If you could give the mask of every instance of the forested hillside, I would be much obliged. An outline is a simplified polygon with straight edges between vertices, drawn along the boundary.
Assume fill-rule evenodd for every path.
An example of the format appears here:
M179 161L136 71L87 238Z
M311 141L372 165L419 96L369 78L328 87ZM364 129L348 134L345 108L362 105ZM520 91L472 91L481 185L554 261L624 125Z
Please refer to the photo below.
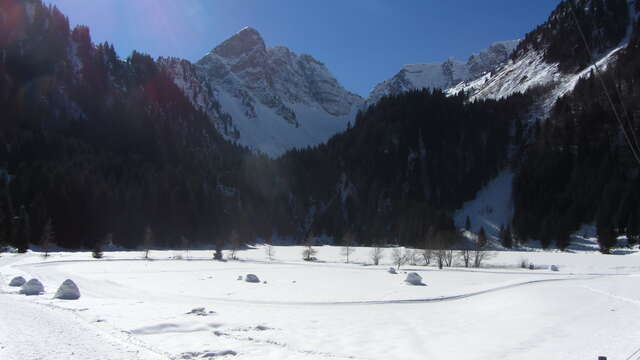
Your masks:
M338 236L348 231L357 233L359 239L368 243L389 240L421 246L429 229L452 229L451 212L473 197L477 191L508 164L510 145L522 138L522 123L532 102L532 96L518 94L500 101L489 100L467 103L464 94L448 97L441 91L422 90L384 98L375 105L358 115L352 128L317 148L287 153L279 162L289 175L293 192L301 203L298 208L313 209L313 215L310 219L313 231Z
M549 17L548 21L528 33L512 55L513 59L530 49L543 51L545 60L550 63L558 63L561 71L572 72L584 68L592 62L587 51L587 45L594 53L599 54L619 44L627 34L630 20L629 6L627 0L566 0L561 2ZM576 20L579 25L586 39L586 45L576 27Z
M581 224L596 223L602 248L606 251L615 244L616 235L628 234L634 240L639 234L640 210L638 204L640 200L640 165L632 152L632 146L637 150L640 124L640 31L636 24L632 39L615 64L606 69L601 75L613 103L613 108L596 73L580 81L573 92L558 100L551 113L551 117L540 126L540 134L536 142L527 152L515 181L515 229L521 239L540 239L545 246L556 244L561 248L568 246L569 234L579 228ZM615 115L614 109L619 114L619 120ZM627 133L629 141L624 138Z
M262 199L245 173L257 157L245 150L222 139L205 115L197 111L151 57L135 52L125 60L117 59L112 44L92 44L88 28L80 26L70 31L68 19L54 7L46 7L39 1L2 0L0 4L0 107L2 114L0 125L0 167L3 174L0 200L1 242L9 242L24 248L30 243L39 243L41 231L48 220L52 222L57 244L70 248L89 247L111 234L115 242L129 247L141 243L145 228L151 228L157 245L176 244L182 236L194 241L211 243L227 237L232 228L242 229L244 238L254 238L265 213ZM240 226L251 219L252 226Z

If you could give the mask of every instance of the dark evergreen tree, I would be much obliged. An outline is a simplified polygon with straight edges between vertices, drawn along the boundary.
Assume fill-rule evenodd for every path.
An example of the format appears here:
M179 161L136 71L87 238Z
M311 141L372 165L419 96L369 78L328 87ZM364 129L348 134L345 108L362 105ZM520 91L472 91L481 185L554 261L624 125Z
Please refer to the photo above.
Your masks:
M601 218L597 224L597 234L599 247L601 252L605 254L609 254L611 249L616 246L617 243L616 234L611 223L607 219Z
M482 226L478 234L477 239L478 248L482 249L486 247L488 245L488 241L486 233L483 226Z

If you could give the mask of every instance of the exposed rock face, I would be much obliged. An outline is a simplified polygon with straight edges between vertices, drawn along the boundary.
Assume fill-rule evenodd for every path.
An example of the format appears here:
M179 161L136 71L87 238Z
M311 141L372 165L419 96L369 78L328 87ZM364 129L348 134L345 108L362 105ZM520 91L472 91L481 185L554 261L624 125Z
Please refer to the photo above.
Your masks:
M197 107L206 112L220 131L226 136L242 144L271 155L276 156L291 148L318 144L336 133L345 129L363 103L362 98L345 90L331 74L324 64L306 54L299 55L282 46L268 48L259 33L254 29L249 27L242 30L215 48L195 64L176 59L161 59L176 83Z

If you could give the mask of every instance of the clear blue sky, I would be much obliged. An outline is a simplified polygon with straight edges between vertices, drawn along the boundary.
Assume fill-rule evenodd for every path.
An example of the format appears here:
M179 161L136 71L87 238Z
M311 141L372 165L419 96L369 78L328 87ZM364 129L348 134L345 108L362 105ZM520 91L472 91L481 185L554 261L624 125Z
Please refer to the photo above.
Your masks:
M254 27L262 34L268 46L284 45L296 52L310 54L327 65L330 70L347 89L365 96L375 84L393 75L405 64L421 62L440 61L453 57L464 60L472 53L480 50L495 41L520 38L537 25L544 22L560 0L280 0L44 0L58 6L70 19L72 25L81 24L90 26L94 42L108 41L114 44L120 56L126 57L135 49L156 56L176 56L196 61L215 46L245 26Z

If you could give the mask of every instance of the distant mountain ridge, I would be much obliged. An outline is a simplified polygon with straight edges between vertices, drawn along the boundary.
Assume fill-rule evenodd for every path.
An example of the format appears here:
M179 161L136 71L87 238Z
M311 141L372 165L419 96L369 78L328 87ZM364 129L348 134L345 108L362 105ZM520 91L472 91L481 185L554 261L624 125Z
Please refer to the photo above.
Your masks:
M387 95L397 95L406 91L424 89L448 89L462 82L476 79L487 73L492 72L505 63L519 44L519 40L495 42L484 50L470 56L468 60L464 62L451 58L443 62L423 63L406 65L394 76L376 85L367 99L367 104L372 105Z

